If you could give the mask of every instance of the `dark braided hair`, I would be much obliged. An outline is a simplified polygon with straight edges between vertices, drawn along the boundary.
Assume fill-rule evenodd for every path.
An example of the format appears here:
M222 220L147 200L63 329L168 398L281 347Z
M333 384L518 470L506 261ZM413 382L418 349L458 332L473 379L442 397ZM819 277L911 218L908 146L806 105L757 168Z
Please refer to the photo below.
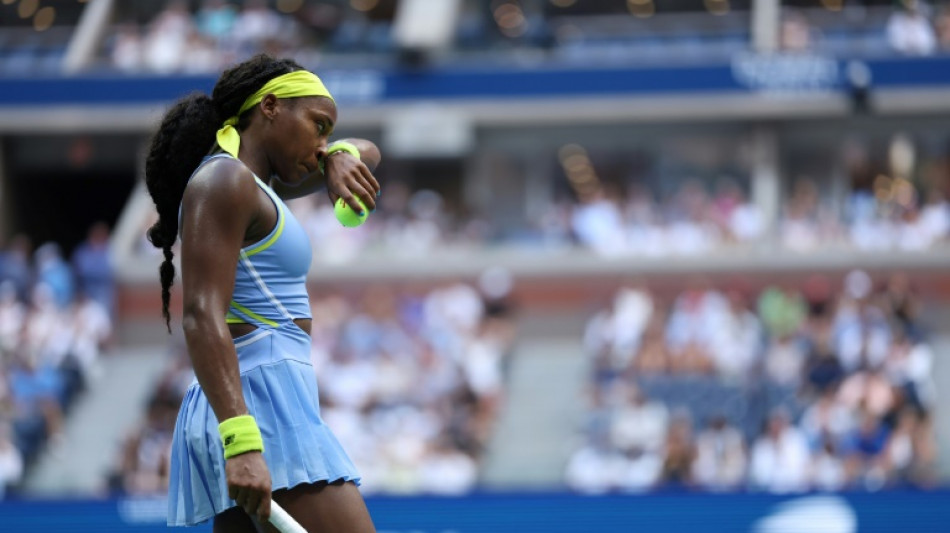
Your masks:
M169 307L170 291L175 275L172 247L178 236L178 212L188 180L203 158L216 147L216 132L226 119L236 114L246 99L273 78L303 68L290 59L277 59L260 54L225 71L216 83L211 96L200 93L194 93L180 100L167 111L151 141L145 168L147 189L155 204L160 219L147 231L148 239L154 246L163 250L164 260L160 268L163 313L169 332L171 332ZM242 131L249 124L252 109L241 115L237 128Z

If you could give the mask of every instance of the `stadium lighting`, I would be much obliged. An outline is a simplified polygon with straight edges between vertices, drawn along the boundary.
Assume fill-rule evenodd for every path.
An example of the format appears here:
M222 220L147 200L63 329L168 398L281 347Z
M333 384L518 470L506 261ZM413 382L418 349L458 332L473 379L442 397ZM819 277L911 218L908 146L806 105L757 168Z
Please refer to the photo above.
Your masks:
M709 13L718 16L728 13L730 9L730 5L728 0L704 0L704 5Z
M36 12L39 6L38 0L21 0L18 6L18 15L22 18L26 19L32 17Z
M353 9L364 12L369 11L376 7L378 3L378 0L350 0L350 4Z
M639 18L649 18L655 14L655 7L652 0L627 0L627 7L631 14Z
M288 14L294 13L300 9L303 5L303 0L278 0L276 3L276 8L283 13Z
M824 8L830 11L841 11L843 4L843 0L822 0L822 4Z
M33 26L36 31L41 32L49 29L52 25L56 15L54 7L47 6L42 8L37 11L33 19Z

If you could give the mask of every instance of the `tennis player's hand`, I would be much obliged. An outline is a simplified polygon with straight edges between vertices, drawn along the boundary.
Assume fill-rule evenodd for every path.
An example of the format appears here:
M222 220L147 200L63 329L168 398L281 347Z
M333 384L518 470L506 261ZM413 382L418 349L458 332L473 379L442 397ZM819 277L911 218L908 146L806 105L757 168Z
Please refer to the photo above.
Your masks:
M251 516L257 516L259 520L266 521L270 516L271 492L271 478L261 452L248 452L230 458L226 462L226 477L229 496Z
M380 190L380 185L367 166L357 158L346 152L337 152L327 157L325 163L325 170L327 189L331 201L334 205L338 198L342 198L357 213L363 210L355 198L359 198L370 211L375 210L375 201Z

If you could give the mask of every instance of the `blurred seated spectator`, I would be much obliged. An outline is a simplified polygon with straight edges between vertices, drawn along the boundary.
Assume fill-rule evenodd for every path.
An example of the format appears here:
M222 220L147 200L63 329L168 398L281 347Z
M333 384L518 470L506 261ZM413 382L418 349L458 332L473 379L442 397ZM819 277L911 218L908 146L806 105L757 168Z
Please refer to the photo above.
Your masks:
M60 308L67 306L72 301L74 294L74 287L73 272L68 264L64 259L58 245L52 242L48 242L38 247L34 253L34 260L36 264L36 271L35 278L37 282L44 284L50 289L55 305Z
M935 26L936 26L937 39L939 48L945 52L950 50L950 5L945 4L938 15Z
M801 12L792 10L785 8L782 13L779 36L779 49L785 52L805 52L812 48L812 29L807 19Z
M102 222L98 222L90 226L86 239L80 243L74 251L71 260L79 287L88 297L97 302L106 309L110 316L114 316L115 306L115 279L110 254L110 236L108 226Z
M195 25L200 35L212 40L218 46L232 37L237 18L237 10L227 0L203 0L200 8L195 16Z
M0 282L7 281L12 283L19 299L25 302L28 298L33 281L33 272L31 265L32 243L26 235L18 234L13 237L5 249L0 250Z
M668 430L669 416L666 406L661 403L649 400L647 396L635 386L619 387L617 394L621 397L612 417L612 422L609 429L611 445L622 451L634 449L651 452L661 451Z
M693 439L692 420L688 412L678 412L673 415L662 450L662 465L659 482L662 487L674 489L683 489L691 487L694 483L692 466L696 457L697 451Z
M866 410L860 413L859 423L844 439L844 451L848 459L849 469L853 474L857 483L869 490L877 490L884 487L887 481L889 464L884 453L890 436L890 431L881 417L870 411Z
M110 487L115 493L142 496L163 496L167 494L172 436L178 412L180 399L165 390L159 390L155 396L149 400L146 417L142 426L132 431L122 443L119 466L111 473L109 481Z
M840 491L848 488L848 468L838 449L837 440L825 436L819 442L818 451L813 454L808 474L812 482L814 489L821 491Z
M186 52L189 35L194 31L192 20L187 1L183 0L169 0L164 9L150 23L144 39L143 58L147 70L165 74L178 71L188 56Z
M22 454L13 441L13 431L10 423L0 416L0 500L3 500L6 492L9 488L16 485L21 479L24 469L24 463Z
M123 23L118 26L112 39L110 57L112 64L122 72L133 73L142 70L144 66L144 44L143 33L140 27L133 23Z
M692 467L692 474L697 486L714 492L740 489L743 485L746 474L745 470L747 461L743 436L735 427L731 426L724 416L719 415L711 418L706 428L698 435L696 445L696 457Z
M894 50L907 55L930 55L935 51L937 44L936 36L929 17L929 7L923 4L922 0L899 0L899 6L891 16L887 24L887 36L889 44Z
M786 411L779 409L771 413L768 420L765 433L757 439L752 449L750 465L750 480L753 487L774 493L804 492L808 489L810 480L808 465L810 458L809 449L804 435L791 423L789 415Z

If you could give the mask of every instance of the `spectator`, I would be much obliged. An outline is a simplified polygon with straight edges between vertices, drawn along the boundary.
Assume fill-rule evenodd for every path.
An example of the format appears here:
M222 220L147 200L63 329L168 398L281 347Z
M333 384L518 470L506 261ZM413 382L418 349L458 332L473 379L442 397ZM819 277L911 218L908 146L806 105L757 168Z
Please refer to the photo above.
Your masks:
M130 73L139 71L143 68L144 58L144 45L141 28L133 23L125 23L118 26L111 48L111 60L113 65L117 67L120 71Z
M70 315L71 322L65 326L71 330L71 343L69 347L69 355L71 362L81 374L82 381L86 383L100 375L99 356L110 346L113 335L113 329L112 322L105 308L97 301L87 296L85 292L81 292L73 305Z
M214 44L219 45L232 38L234 26L237 20L237 11L227 0L204 0L195 17L195 23L198 33L202 36L211 40Z
M178 407L176 398L164 397L161 393L149 401L145 423L128 436L122 446L119 469L112 474L112 488L122 493L143 496L157 496L166 494L167 490L170 465L170 454L172 434Z
M268 41L281 38L284 25L280 15L269 8L266 0L244 0L243 6L241 10L233 24L232 35L240 49L245 53L255 50L261 50Z
M860 415L860 421L858 425L845 439L845 450L848 455L849 470L854 473L856 480L869 490L877 490L883 487L887 480L888 470L888 461L884 453L890 436L890 432L883 422L880 416L869 410L864 410Z
M821 491L839 491L845 489L848 483L848 474L845 462L841 457L834 439L826 436L819 441L818 451L812 456L809 472L814 488Z
M929 8L919 0L901 0L899 8L891 16L887 25L887 36L889 44L894 50L907 55L930 55L935 51L937 44L936 36L928 14Z
M614 256L624 253L623 220L617 198L608 196L606 191L599 189L594 193L583 198L582 202L574 211L571 224L574 233L580 242L600 254L607 256Z
M799 12L785 9L782 14L780 31L779 36L779 47L782 51L789 52L804 52L809 50L812 46L812 30L805 16Z
M950 50L950 5L944 5L936 21L937 39L940 49L944 51Z
M26 307L17 299L16 290L11 280L0 282L0 362L4 361L4 356L15 351L20 342L20 337L26 317Z
M13 283L18 299L24 302L28 300L33 281L33 276L30 261L32 246L30 239L26 235L18 234L11 241L5 251L0 251L0 281L9 281Z
M0 501L4 498L6 490L15 485L21 480L24 468L24 463L22 455L20 451L15 445L12 439L13 433L11 425L4 419L0 417Z
M758 312L767 331L773 337L785 338L799 332L803 325L807 316L807 304L798 289L792 286L787 286L783 288L770 287L762 292L758 301Z
M743 295L738 290L731 290L727 295L729 310L721 315L721 323L712 331L712 352L719 375L730 381L737 382L743 381L750 373L757 361L761 348L762 329L759 320L749 308Z
M568 460L566 471L566 484L576 491L587 494L600 494L608 492L617 485L616 480L617 474L623 471L625 459L611 447L605 436L601 438L593 438L575 451Z
M815 403L807 408L801 418L800 425L803 433L814 450L827 450L829 444L834 447L843 442L847 435L851 433L856 425L852 409L837 399L837 389L829 387L822 392Z
M97 222L90 227L86 239L78 245L72 256L72 265L75 270L79 287L87 295L106 309L110 316L115 316L115 281L111 258L110 239L108 226L102 222Z
M59 246L51 241L40 246L35 252L36 272L35 278L38 284L43 283L50 289L55 305L60 308L64 308L71 303L74 295L74 284L72 271L62 256Z
M447 437L443 436L432 441L419 470L419 475L422 485L422 490L427 493L451 496L457 496L465 494L475 485L478 472L477 463L471 456L463 452L453 445Z
M750 469L750 481L753 486L773 493L801 492L808 489L810 480L808 476L808 464L810 457L806 439L798 429L790 424L789 415L783 410L775 410L769 417L765 434L756 441L752 451Z
M634 449L650 452L655 452L661 450L668 431L668 412L666 407L661 403L650 401L640 389L634 386L619 388L622 399L613 417L609 430L611 446L624 452Z
M738 430L730 425L725 417L720 415L711 418L707 428L701 432L697 439L696 448L697 452L696 459L693 465L693 476L698 486L711 491L723 491L740 489L746 476L746 456L744 440Z
M845 406L854 411L863 408L873 417L883 417L895 407L897 399L893 386L883 373L881 367L873 367L868 369L858 371L845 379L840 388L837 399Z
M186 56L188 38L194 30L187 2L183 0L169 0L164 10L150 23L148 31L144 40L144 56L145 65L148 70L166 74L180 70L183 65L183 60Z
M664 486L670 488L686 488L694 485L692 466L696 456L696 449L693 441L692 430L692 421L688 413L682 412L674 415L670 424L663 450L663 459L660 482Z

